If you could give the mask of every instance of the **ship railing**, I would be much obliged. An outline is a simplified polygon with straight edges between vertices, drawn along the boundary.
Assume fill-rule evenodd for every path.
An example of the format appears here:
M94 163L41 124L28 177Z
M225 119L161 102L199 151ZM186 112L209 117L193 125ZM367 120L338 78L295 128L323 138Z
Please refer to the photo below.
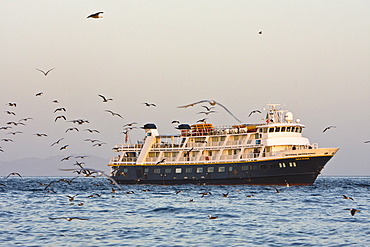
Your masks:
M247 154L243 154L239 157L242 159L251 159L259 157L260 153L249 153Z
M217 142L208 142L207 141L206 146L216 147L217 146L222 146L224 142L225 141L219 141Z
M137 161L137 157L112 157L110 160L110 162L111 164L116 163L132 163Z
M118 144L114 146L114 149L118 150L125 149L141 149L143 146L143 144L132 144L127 143L123 144Z
M198 142L200 143L188 143L187 142L186 147L201 147L205 144L202 142Z
M166 149L173 148L179 148L183 145L181 144L176 144L170 143L172 144L168 143L169 144L165 143L154 143L152 146L152 148Z
M240 145L244 144L244 141L239 140L237 141L228 141L227 140L226 145Z
M196 161L197 161L197 157L180 157L179 160L179 162Z
M221 155L220 158L222 160L232 160L239 159L240 155Z
M217 160L219 159L215 156L201 156L199 160L200 161L207 161L205 162L210 161Z
M267 153L263 153L263 157L282 157L282 153L280 152L265 152Z

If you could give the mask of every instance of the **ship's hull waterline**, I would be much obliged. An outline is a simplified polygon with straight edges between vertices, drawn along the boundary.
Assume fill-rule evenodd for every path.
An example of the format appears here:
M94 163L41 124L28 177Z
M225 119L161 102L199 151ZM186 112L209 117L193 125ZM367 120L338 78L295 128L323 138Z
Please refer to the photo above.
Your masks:
M139 165L132 166L122 165L118 166L111 164L115 169L112 177L120 184L145 184L168 185L194 184L199 185L285 185L312 185L326 164L333 156L327 154L326 156L290 158L276 160L256 161L229 163L190 164L138 166Z

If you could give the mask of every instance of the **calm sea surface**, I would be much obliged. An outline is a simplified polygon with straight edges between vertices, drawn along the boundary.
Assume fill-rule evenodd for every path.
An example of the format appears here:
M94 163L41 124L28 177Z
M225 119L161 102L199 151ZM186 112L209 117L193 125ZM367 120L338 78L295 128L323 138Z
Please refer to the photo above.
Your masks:
M314 186L304 186L278 187L279 193L271 186L205 186L183 185L179 186L121 185L122 191L109 183L107 179L78 177L69 184L63 181L52 183L46 190L44 185L62 178L50 177L29 177L21 178L12 175L8 179L0 178L0 203L1 207L0 246L370 246L370 177L319 177ZM349 208L361 210L352 217ZM84 220L74 219L70 221L60 217L77 217ZM350 196L355 200L343 199L342 195ZM211 192L211 195L202 196L200 192ZM218 216L218 219L209 219L207 215ZM223 197L222 193L229 193L227 197ZM128 190L135 192L127 195ZM71 202L69 196L75 196ZM112 194L112 188L117 192Z

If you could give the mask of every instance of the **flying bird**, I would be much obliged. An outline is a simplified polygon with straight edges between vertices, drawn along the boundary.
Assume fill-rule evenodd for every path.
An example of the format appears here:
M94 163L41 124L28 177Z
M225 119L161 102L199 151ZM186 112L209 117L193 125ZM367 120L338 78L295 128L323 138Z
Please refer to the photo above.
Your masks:
M58 119L62 119L66 120L66 117L64 115L60 115L56 117L54 121L56 122Z
M19 122L24 121L32 120L34 118L28 117L26 118L20 119Z
M88 157L90 156L84 155L80 155L75 157L76 159L79 158L83 159ZM77 161L76 162L77 164Z
M276 193L280 193L280 192L276 187L272 187L275 189Z
M14 132L10 132L6 134L10 134L15 135L17 134L24 133L20 131L16 131Z
M161 164L159 163L163 163L167 160L163 158L162 160L157 162L156 165Z
M249 118L252 114L257 113L263 113L259 110L253 110L253 112L252 110L248 116Z
M123 190L117 182L110 176L104 173L104 171L100 170L98 170L90 168L84 168L82 169L77 169L79 170L73 169L61 169L59 170L66 171L74 171L83 172L91 174L96 173L97 176L103 176L110 180L113 184L115 184L122 192Z
M197 104L207 102L212 106L218 105L225 109L227 112L239 122L241 122L235 115L231 113L232 112L228 110L225 106L220 103L215 101L216 100L203 100L196 102L186 105L177 107L180 108L185 108L196 105Z
M97 143L92 146L94 147L95 146L99 146L100 148L103 144L107 144L106 143L100 142L101 143Z
M38 136L39 137L45 137L48 135L44 133L35 133L34 135Z
M347 195L342 195L343 197L343 199L349 199L353 201L355 200L351 197L345 196Z
M16 107L17 105L18 104L14 103L9 102L7 105L12 107Z
M65 145L61 147L60 150L62 150L67 149L69 145Z
M18 176L22 178L22 177L19 173L15 172L9 174L3 179L7 179L9 176L14 175Z
M322 131L325 132L330 129L332 128L336 128L336 126L329 126L327 127Z
M175 124L180 124L180 121L176 120L174 120L170 123Z
M98 12L96 13L90 14L90 15L86 17L88 18L92 18L96 19L99 18L103 18L102 14L104 13L102 12Z
M68 156L63 158L62 157L61 161L68 160L71 158L73 158L73 156Z
M202 111L197 113L198 114L204 114L209 115L211 113L216 113L216 111L210 111L204 112L206 111Z
M35 95L36 96L42 96L43 94L43 92L40 92Z
M90 133L97 132L95 133L99 133L101 132L95 129L86 129L83 131L89 131Z
M259 34L262 35L263 33L262 29L260 32L259 30Z
M156 105L152 103L150 103L144 102L146 103L142 103L144 104L148 107L152 106L155 107L156 107Z
M107 98L104 96L100 94L97 96L100 96L103 100L103 102L108 102L110 100L114 100L111 98Z
M6 113L10 115L14 115L15 116L16 115L15 112L9 111L5 111Z
M58 143L64 139L65 138L60 138L60 139L51 144L51 146L53 146L57 144L60 144Z
M37 68L35 69L43 73L45 77L46 76L47 76L49 72L55 69L55 68L50 69L47 71L46 72L40 69Z
M137 124L137 122L130 122L132 123L128 123L124 125L123 126L123 127L135 125L133 124Z
M112 114L112 116L117 116L123 119L123 117L121 115L110 110L106 110L104 111L108 112Z
M54 113L58 111L62 111L66 112L66 109L63 107L59 108L58 108L54 110Z
M209 111L215 107L209 107L204 105L201 107L203 107L208 111Z
M12 139L8 139L4 138L5 139L1 139L1 141L9 142L13 142L13 140Z
M69 195L65 196L69 198L69 201L73 201L78 194L77 194L73 196L67 196Z
M79 129L76 127L72 127L74 128L69 128L64 132L67 133L68 131L77 130L75 131L79 132Z
M349 210L352 216L354 216L356 212L362 212L360 210L354 209L346 209L344 210Z
M195 148L193 147L185 153L184 154L185 158L187 156L189 156L190 152Z

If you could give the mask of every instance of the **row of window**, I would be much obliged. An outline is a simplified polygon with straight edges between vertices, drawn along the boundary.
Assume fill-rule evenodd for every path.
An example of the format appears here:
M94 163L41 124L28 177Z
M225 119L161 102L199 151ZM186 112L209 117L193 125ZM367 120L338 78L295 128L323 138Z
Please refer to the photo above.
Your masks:
M296 162L288 162L290 163L280 162L282 163L274 164L257 164L240 166L242 171L255 170L263 170L277 168L297 167L297 166ZM194 170L197 173L205 173L203 172L211 173L216 172L216 171L220 173L226 172L226 167L222 166L218 167L196 167L178 168L174 168L174 173L180 174L183 173L189 173L187 174L193 173ZM172 173L172 168L164 168L164 172L163 168L154 168L152 173L159 174L165 172L164 173L168 174ZM149 168L145 168L143 173L149 173ZM233 171L234 167L230 166L231 167L228 167L229 172ZM129 168L125 168L124 167L123 172L127 173Z
M302 128L300 127L271 127L269 128L264 128L259 130L263 132L263 133L267 133L267 129L268 129L269 134L270 133L277 132L295 132L300 133L302 132Z

